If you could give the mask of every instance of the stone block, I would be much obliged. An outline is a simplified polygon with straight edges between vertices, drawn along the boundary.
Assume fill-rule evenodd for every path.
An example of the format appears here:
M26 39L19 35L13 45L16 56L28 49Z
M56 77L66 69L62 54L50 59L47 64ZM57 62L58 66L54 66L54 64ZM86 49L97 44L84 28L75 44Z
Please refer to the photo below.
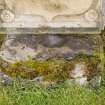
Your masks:
M90 34L100 33L100 32L103 28L103 16L102 11L103 13L102 5L104 0L62 0L38 0L39 1L33 0L0 0L0 19L1 23L0 25L1 31L7 32L10 33L32 33L38 34L53 33L67 34L70 33L92 33Z
M100 45L102 49L102 47L100 39L101 39L100 36L97 35L93 36L69 35L42 35L44 36L38 35L7 35L7 37L5 37L5 40L2 45L0 55L2 58L9 62L9 61L12 62L20 60L24 60L33 59L33 58L38 59L47 60L47 59L59 57L64 58L71 59L76 55L82 54L93 55L97 54L100 55Z

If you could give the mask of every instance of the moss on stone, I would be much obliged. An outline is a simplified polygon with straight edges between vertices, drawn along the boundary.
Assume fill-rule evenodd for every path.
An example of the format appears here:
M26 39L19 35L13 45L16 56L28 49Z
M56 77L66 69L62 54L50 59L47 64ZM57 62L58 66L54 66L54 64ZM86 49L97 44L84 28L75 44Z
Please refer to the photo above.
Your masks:
M82 55L77 55L79 56L74 56L76 57L71 60L61 59L52 59L45 61L32 60L26 61L20 61L14 64L8 65L8 67L4 68L6 67L1 66L1 70L7 74L13 77L19 77L19 76L26 79L33 79L39 76L43 76L44 78L44 80L49 81L55 81L64 80L70 78L71 78L70 75L70 71L74 69L75 68L75 64L79 63L83 63L85 64L87 69L85 70L86 72L86 76L88 77L88 81L89 80L94 76L98 74L100 74L101 70L100 66L99 66L101 62L101 61L98 57L94 56Z
M2 34L0 34L0 48L1 46L3 41L6 35Z

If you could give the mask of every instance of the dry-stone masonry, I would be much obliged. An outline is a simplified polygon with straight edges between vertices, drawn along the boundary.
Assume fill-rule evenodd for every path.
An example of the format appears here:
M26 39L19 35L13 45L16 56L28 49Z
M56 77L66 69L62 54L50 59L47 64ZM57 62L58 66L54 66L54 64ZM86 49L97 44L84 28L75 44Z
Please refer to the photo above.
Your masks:
M104 0L0 0L0 34L3 36L0 41L1 46L0 55L0 59L1 59L0 63L3 64L2 61L7 63L11 65L12 64L16 63L18 61L26 61L30 60L47 61L51 59L62 59L62 58L70 62L73 62L73 67L71 71L70 69L69 75L69 79L72 80L81 85L86 85L90 84L94 87L99 86L101 81L101 77L103 66L103 45L101 37L101 32L104 28L104 10L105 10L102 5L104 5ZM3 71L2 68L1 66L1 71Z

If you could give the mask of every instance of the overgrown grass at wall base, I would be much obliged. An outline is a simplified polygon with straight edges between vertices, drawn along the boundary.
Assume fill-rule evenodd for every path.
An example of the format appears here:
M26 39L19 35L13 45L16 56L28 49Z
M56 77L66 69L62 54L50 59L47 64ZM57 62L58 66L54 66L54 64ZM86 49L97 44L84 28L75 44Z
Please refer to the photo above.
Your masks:
M88 88L81 87L74 84L69 83L67 82L59 84L55 86L46 88L42 87L40 87L34 82L14 82L13 86L1 86L0 84L0 105L105 105L105 87L102 87L97 90L93 90Z

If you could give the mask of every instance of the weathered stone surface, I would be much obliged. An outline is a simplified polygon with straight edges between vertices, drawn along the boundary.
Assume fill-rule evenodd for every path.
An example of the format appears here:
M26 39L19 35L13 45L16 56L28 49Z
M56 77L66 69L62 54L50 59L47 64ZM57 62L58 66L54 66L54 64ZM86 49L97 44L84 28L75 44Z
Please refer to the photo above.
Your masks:
M105 27L105 0L103 0L102 3L103 4L102 6L103 8L102 7L103 13L104 27Z
M83 53L81 54L95 55L95 52L99 53L100 49L100 45L97 42L98 38L95 39L95 38L91 36L89 38L88 36L84 37L65 35L67 36L61 35L47 35L43 36L33 35L8 35L3 44L1 50L0 54L1 58L9 62L15 62L19 60L23 60L34 59L46 60L52 58L63 58L72 59L74 56Z
M101 75L97 75L93 77L89 82L90 85L95 88L98 87L100 87L101 79L102 81L102 76Z
M0 27L3 28L12 28L12 33L19 33L20 31L23 33L65 33L78 33L76 32L83 33L81 32L90 33L94 33L98 32L98 33L102 30L103 26L102 17L102 9L101 11L102 6L102 2L103 0L62 0L42 0L24 0L0 0L0 7L1 13L0 11L1 22ZM20 30L17 29L13 31L13 28L28 28L28 30L18 29ZM6 30L7 32L9 31L7 30Z
M47 61L51 59L62 59L62 58L66 60L71 61L73 62L73 66L72 71L70 68L70 71L69 78L77 83L78 83L81 85L86 85L90 84L94 87L95 86L99 86L99 85L101 81L99 77L99 79L91 78L94 77L101 76L102 64L101 59L102 61L102 57L103 51L101 43L100 36L96 35L92 36L88 36L70 35L43 35L45 36L37 35L15 35L11 34L13 35L7 35L2 45L0 53L0 58L5 61L11 64L16 62L19 61L27 61L31 59L41 61ZM32 68L27 68L23 65L20 69L25 71L26 72L30 75L33 73L32 78L34 77L34 73ZM75 57L79 55L81 55L80 54L89 56L90 61L86 59L86 61L85 62L85 57L81 56L78 61L78 59L74 61ZM98 57L98 59L90 59L92 57ZM40 75L37 76L36 79L40 79ZM5 68L5 65L3 65L3 68ZM100 61L95 61L98 60Z
M0 52L0 61L2 61L3 60L7 64L0 62L1 67L0 68L4 70L5 70L6 67L8 72L8 64L13 64L18 61L27 61L31 59L33 60L44 61L48 61L51 59L62 59L69 61L70 61L74 64L72 70L70 66L69 78L78 83L81 85L85 85L90 84L94 87L100 85L101 79L100 74L101 76L103 54L103 50L100 39L101 39L99 35L95 35L100 33L103 28L104 24L103 20L105 20L104 10L104 0L0 0L0 33L4 32L8 35L7 36L4 41L0 38L0 47L2 43L2 46ZM28 68L20 65L20 69L24 71L21 72L27 72L25 73L29 75L29 78L31 74L34 78L34 73L32 68ZM44 75L39 75L34 79L41 81L44 79ZM58 64L62 69L64 67L66 71L69 68L65 68L66 67L62 65L62 66ZM80 55L83 54L81 55L83 56L79 57L80 61L75 58ZM85 60L84 55L88 56L89 58ZM83 35L79 34L83 33L87 33ZM38 34L48 34L46 35L40 35ZM93 60L94 57L99 58ZM75 62L74 63L74 59L78 60ZM86 35L88 34L95 34L93 35ZM8 77L6 80L8 84ZM47 67L52 70L49 66ZM45 69L46 71L47 68L42 69L44 70ZM58 35L60 34L65 34L63 35ZM20 74L24 77L22 73ZM71 34L69 33L73 33L73 35ZM55 66L52 67L56 68ZM102 6L103 3L103 8ZM92 59L90 58L93 57Z
M8 85L12 85L13 83L13 78L0 71L0 86L2 84L7 86Z

